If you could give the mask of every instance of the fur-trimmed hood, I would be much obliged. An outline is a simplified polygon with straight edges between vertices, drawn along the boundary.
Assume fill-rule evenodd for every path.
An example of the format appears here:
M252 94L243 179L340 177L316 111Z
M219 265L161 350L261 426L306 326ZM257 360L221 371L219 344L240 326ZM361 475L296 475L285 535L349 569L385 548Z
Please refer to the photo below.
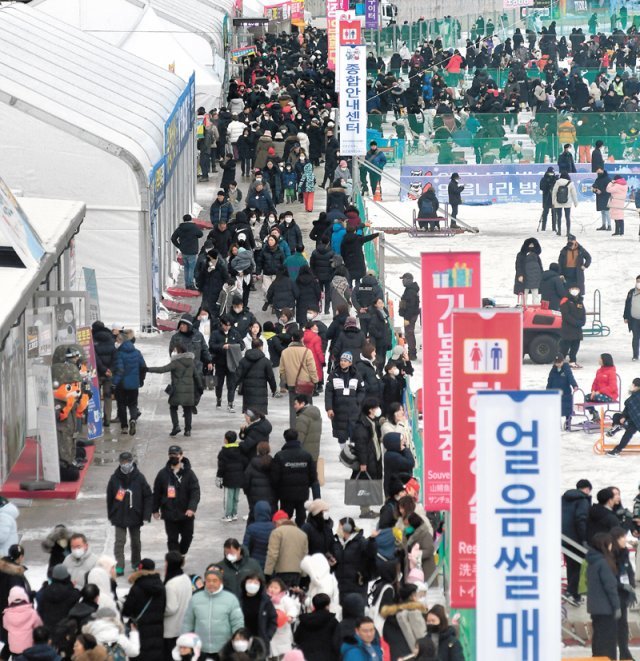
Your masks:
M396 615L402 611L420 611L425 617L427 613L427 609L421 602L404 602L406 603L392 604L383 606L380 611L380 615L384 618L390 617Z
M130 575L128 580L132 585L139 579L145 576L149 576L158 575L159 577L159 572L155 570L137 570Z
M41 543L42 548L46 553L51 553L55 544L61 540L69 540L72 533L66 526L61 524L56 526Z
M25 573L27 568L12 561L8 558L2 558L0 561L0 573L3 573L14 576L23 576Z

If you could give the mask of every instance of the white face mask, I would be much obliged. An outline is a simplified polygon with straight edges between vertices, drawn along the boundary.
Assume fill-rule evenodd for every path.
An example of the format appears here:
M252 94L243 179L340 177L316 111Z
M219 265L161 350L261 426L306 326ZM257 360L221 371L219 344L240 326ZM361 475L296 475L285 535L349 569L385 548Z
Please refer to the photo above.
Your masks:
M76 549L72 549L71 553L74 558L78 559L82 558L85 554L85 548L74 548Z
M329 520L330 516L328 511L323 511L322 514L324 520Z
M232 642L232 644L234 651L242 653L246 652L249 648L250 644L249 641L240 639Z
M570 295L575 297L579 295L580 294L580 290L578 289L570 289L569 291Z
M636 289L639 289L640 291L640 282L636 282Z
M397 368L392 368L390 371L390 373L394 376L400 375L399 374L399 369Z
M250 595L254 595L258 593L260 589L260 584L255 582L247 582L245 585L245 589L248 594Z
M315 318L315 314L313 313L307 313L306 317L309 321L314 319Z
M374 413L375 417L379 417L382 415L382 411L380 407L379 407L375 409Z
M68 544L69 543L67 539L61 539L56 543L62 548L67 548Z
M243 309L242 307L234 306L233 309L234 312L237 313L241 313Z
M237 561L238 557L236 554L233 554L229 553L225 556L228 562L234 563Z

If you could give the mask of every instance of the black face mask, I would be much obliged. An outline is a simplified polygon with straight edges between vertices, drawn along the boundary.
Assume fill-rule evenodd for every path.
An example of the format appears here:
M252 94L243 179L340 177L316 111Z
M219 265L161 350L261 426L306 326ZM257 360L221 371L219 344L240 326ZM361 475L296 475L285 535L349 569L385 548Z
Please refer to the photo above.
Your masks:
M169 461L170 465L175 466L179 464L180 462L180 458L176 456L171 456L173 457L169 457Z
M440 631L440 625L428 624L427 625L427 633L430 634L438 634Z

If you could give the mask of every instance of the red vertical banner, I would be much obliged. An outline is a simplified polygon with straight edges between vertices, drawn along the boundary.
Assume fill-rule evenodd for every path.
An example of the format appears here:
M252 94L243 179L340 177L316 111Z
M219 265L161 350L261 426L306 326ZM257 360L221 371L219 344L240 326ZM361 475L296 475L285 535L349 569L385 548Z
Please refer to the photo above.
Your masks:
M337 12L348 10L348 0L326 0L327 16L327 29L328 51L328 68L332 70L336 70L337 58L337 43L336 16Z
M519 390L522 358L522 312L517 309L484 309L480 310L454 310L453 315L453 439L451 488L453 496L451 506L451 608L476 608L476 522L477 512L476 485L476 392L482 390Z
M454 308L476 308L481 306L480 273L480 252L447 252L443 253L423 253L421 257L422 287L423 370L423 473L422 477L425 509L434 511L450 509L452 426L452 312Z

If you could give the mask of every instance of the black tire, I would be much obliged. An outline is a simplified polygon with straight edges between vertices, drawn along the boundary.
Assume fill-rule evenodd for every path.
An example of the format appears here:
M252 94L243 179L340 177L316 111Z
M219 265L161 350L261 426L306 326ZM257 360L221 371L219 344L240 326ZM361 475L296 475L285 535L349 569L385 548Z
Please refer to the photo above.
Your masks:
M537 364L548 364L552 363L555 356L558 352L559 346L559 337L546 333L542 333L534 336L529 343L528 348L529 355L532 361Z

